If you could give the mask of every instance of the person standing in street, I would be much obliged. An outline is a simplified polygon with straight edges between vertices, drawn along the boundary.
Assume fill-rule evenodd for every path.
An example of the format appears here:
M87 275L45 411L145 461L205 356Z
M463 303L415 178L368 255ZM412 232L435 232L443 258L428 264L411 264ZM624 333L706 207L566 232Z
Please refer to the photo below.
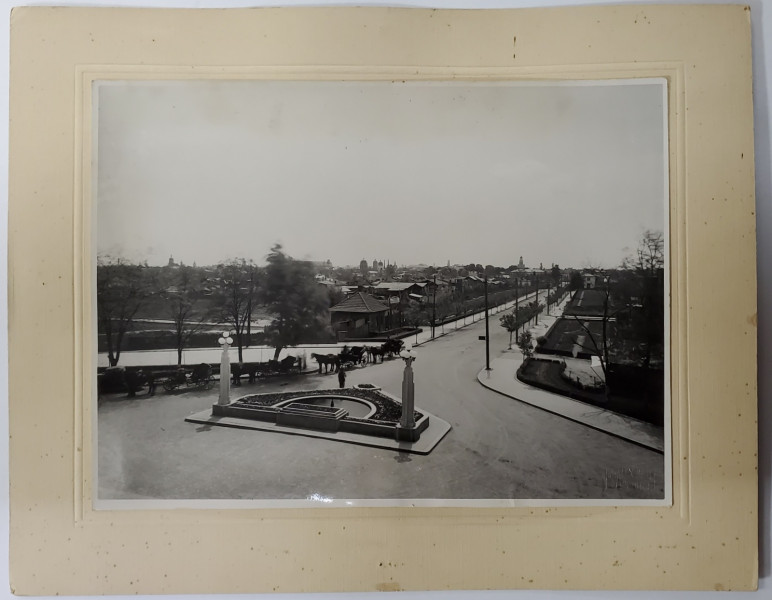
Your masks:
M339 368L338 372L338 376L339 386L341 389L345 387L346 374L344 369L343 368Z

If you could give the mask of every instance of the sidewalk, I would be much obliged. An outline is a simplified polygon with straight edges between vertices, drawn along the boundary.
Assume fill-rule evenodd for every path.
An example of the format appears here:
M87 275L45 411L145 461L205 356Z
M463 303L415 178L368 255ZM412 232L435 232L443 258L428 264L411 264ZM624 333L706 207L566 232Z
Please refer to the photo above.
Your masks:
M485 387L512 398L635 443L658 452L664 452L664 432L663 428L563 396L533 387L518 380L516 376L517 368L522 364L523 355L514 345L512 350L505 350L501 357L492 360L490 364L491 370L482 369L477 376L479 383ZM554 307L551 315L540 315L539 324L530 328L534 339L539 335L543 335L562 312L565 302L559 307Z
M418 346L449 334L455 331L483 320L485 316L484 310L459 319L435 327L435 334L432 338L431 326L422 326L423 331L415 336L408 336L402 341L409 342L414 346ZM513 300L506 303L489 308L489 317L506 311L516 306L516 301ZM524 305L528 300L534 297L535 292L530 292L518 298L517 302ZM539 296L546 294L546 290L539 290Z

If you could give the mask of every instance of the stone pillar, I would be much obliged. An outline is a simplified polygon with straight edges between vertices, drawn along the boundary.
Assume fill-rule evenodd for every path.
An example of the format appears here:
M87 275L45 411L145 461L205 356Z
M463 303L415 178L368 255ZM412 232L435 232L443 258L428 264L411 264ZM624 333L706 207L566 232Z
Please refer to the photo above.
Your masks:
M411 364L413 360L406 360L406 366L404 372L402 386L402 412L400 422L400 428L415 428L414 409L414 391L413 370Z

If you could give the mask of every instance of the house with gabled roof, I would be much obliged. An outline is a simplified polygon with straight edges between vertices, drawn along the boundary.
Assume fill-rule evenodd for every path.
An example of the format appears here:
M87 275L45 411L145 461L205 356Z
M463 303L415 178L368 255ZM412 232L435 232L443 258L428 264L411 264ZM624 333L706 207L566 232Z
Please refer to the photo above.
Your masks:
M386 315L389 311L389 307L369 294L360 291L351 294L347 298L330 308L331 326L338 339L357 338L366 337L386 329Z

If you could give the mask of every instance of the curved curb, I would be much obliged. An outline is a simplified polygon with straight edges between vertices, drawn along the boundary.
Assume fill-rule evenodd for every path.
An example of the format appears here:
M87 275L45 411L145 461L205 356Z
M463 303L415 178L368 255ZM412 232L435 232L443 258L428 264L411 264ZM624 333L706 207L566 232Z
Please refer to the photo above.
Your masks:
M663 429L653 425L614 413L610 411L527 385L512 377L512 381L507 381L506 387L499 382L492 381L492 373L483 368L477 375L478 382L484 387L513 399L546 411L660 453L664 453L665 447ZM502 370L507 370L506 365L515 362L507 359L494 359L491 364L491 372L495 366ZM517 391L513 388L521 388L520 397L513 395Z

